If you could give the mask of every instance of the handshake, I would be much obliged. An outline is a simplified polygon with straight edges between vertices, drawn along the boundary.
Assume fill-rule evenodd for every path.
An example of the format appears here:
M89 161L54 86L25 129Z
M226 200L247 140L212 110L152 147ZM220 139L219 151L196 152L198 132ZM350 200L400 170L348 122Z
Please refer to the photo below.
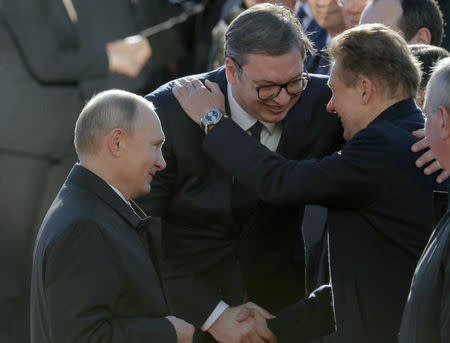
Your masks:
M335 329L335 319L334 315L331 285L323 285L310 294L307 298L303 299L284 308L275 317L259 306L251 302L235 307L228 307L207 330L213 336L216 341L226 343L278 343L276 341L302 343L333 333ZM194 330L192 325L183 321L184 327L174 325L177 331L178 343L192 343ZM181 335L184 339L180 340Z
M131 78L137 77L143 67L152 55L152 49L147 39L140 35L134 35L121 40L114 41L114 42L107 43L106 48L108 59L110 72L122 74Z
M213 336L216 341L227 343L277 343L277 339L267 326L266 319L275 318L271 314L254 303L249 302L242 305L225 309L222 313L207 331ZM179 318L172 316L168 316L167 318L175 328L177 336L178 343L191 343L196 341L194 338L194 326Z

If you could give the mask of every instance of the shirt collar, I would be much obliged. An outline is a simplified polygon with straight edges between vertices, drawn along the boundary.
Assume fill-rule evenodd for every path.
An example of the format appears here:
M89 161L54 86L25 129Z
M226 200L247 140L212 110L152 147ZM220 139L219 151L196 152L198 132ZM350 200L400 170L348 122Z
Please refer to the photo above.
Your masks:
M228 100L230 108L231 116L232 120L245 131L249 130L256 122L258 120L248 113L237 103L232 94L231 84L228 82L227 88L227 92ZM276 128L276 123L269 123L261 121L264 127L268 130L271 135Z

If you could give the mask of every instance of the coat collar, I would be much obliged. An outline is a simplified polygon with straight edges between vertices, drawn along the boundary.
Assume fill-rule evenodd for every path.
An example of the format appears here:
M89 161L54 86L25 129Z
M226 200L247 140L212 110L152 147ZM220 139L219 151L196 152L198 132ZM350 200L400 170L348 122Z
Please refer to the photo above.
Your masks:
M127 205L113 189L101 178L86 168L76 163L69 174L67 181L73 183L95 195L110 206L114 211L131 225L134 229L139 230L152 219L151 217L146 215L144 211L132 200L130 201L131 207Z
M386 109L373 120L368 126L378 123L380 121L387 120L391 121L402 118L402 117L411 115L411 113L415 113L420 114L422 113L420 109L412 98L409 98L398 102L392 105Z

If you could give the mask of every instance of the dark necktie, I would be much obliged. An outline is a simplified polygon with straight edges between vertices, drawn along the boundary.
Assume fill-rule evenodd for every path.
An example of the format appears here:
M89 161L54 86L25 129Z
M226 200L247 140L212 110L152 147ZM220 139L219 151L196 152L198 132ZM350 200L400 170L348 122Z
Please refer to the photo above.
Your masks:
M232 200L233 214L236 221L241 226L248 223L252 216L256 206L257 202L257 198L251 191L247 190L244 186L240 184L238 180L233 177L232 194ZM258 141L260 141L263 125L259 120L247 131Z
M257 121L248 131L250 132L252 137L253 137L260 142L261 138L261 133L263 125L260 121Z

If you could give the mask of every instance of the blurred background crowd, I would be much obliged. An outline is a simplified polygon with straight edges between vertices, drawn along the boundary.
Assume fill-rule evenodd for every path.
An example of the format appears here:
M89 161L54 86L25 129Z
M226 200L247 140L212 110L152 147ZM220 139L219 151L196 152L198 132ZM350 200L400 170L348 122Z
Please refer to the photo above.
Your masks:
M431 9L425 9L424 22L417 22L416 5L422 1L378 0L274 0L10 0L0 0L0 92L1 96L0 137L1 240L0 253L0 342L29 343L29 292L31 261L34 241L43 217L60 186L76 159L73 147L73 126L83 104L99 91L112 88L124 89L141 95L147 94L166 82L175 78L214 69L224 64L224 34L227 27L238 14L257 3L270 2L288 7L297 15L315 47L316 53L307 55L304 68L310 73L329 74L330 66L326 48L332 38L347 29L362 23L381 22L396 30L411 44L414 54L422 60L425 75L430 74L430 68L437 59L448 55L450 44L449 27L444 25L450 16L450 0L438 0L444 21ZM424 77L422 88L427 84Z

